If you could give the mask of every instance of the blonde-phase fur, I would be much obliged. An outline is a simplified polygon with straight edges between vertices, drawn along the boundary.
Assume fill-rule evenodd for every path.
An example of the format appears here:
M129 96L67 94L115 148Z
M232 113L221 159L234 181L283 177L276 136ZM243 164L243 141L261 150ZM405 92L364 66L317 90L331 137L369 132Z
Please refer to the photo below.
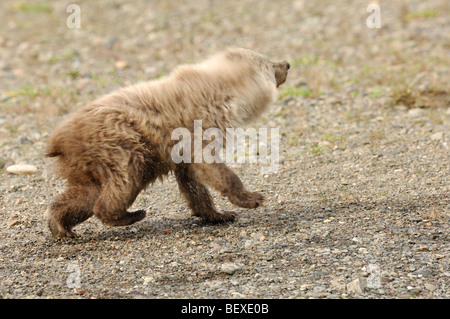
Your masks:
M173 129L184 127L193 132L195 120L202 120L202 129L217 128L225 132L226 128L240 127L262 113L270 103L277 99L277 87L286 81L289 64L285 62L273 63L262 56L249 50L234 48L214 56L199 64L180 66L165 78L141 83L115 91L79 109L69 118L58 126L49 138L47 156L56 158L56 172L67 181L67 189L53 201L48 210L48 224L53 235L60 237L76 237L72 228L93 215L99 218L105 225L118 226L129 225L145 217L145 211L128 212L127 208L131 206L139 192L157 179L173 171L181 192L186 199L193 215L198 216L209 222L221 222L235 219L234 212L217 212L206 185L211 186L239 207L255 208L265 199L262 195L247 191L238 177L224 163L175 164L171 158L171 151L176 142L171 139Z

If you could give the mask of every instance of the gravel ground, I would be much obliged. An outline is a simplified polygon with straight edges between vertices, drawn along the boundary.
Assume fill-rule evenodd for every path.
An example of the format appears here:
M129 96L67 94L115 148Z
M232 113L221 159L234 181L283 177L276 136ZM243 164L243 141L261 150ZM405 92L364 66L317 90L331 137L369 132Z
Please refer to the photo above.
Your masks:
M0 5L0 50L0 298L450 298L449 189L449 154L450 94L449 87L450 12L448 1L393 1L381 4L381 28L367 28L367 1L245 1L193 1L183 4L171 1L77 1L81 9L81 29L71 29L66 26L68 1L42 2L3 1ZM64 189L64 183L51 174L51 162L42 157L48 133L70 112L98 96L125 85L164 75L178 64L197 61L228 46L244 46L273 58L290 60L292 67L287 83L280 89L280 99L253 127L279 127L281 136L279 168L276 174L262 175L259 164L231 165L250 189L262 192L268 200L256 210L237 209L215 193L215 199L220 209L240 212L236 223L210 226L191 216L172 176L141 193L131 209L146 209L148 214L145 220L129 227L109 228L93 218L75 228L81 239L57 241L50 236L43 214L53 197ZM10 174L6 169L15 164L33 164L37 171L28 175Z

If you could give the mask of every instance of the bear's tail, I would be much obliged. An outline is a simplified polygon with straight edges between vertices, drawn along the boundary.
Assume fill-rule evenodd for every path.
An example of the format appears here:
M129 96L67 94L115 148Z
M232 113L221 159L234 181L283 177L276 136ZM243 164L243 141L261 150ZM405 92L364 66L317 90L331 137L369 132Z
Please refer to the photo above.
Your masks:
M47 157L57 157L63 155L63 153L59 147L57 147L58 143L53 142L55 141L50 141L50 143L49 143L45 153L43 154Z
M44 155L47 157L54 157L61 156L62 154L62 152L58 151L47 151Z

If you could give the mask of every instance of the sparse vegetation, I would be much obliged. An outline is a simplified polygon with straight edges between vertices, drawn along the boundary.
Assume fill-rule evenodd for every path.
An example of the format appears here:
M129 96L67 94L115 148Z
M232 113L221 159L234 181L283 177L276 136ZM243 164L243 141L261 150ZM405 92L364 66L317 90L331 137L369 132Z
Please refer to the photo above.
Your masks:
M378 88L376 89L371 89L369 92L369 96L374 99L378 98L382 93L382 89Z
M450 92L443 90L421 90L404 85L403 86L399 86L393 89L391 93L392 103L394 105L403 105L409 108L441 108L450 105Z
M9 9L13 11L21 11L27 13L48 13L52 12L52 7L50 7L47 3L27 1L29 2L16 2L9 5Z
M300 96L307 98L307 97L311 96L312 93L310 89L306 87L302 86L297 88L290 86L286 86L282 87L279 92L279 99L282 99L287 96L299 97Z
M316 143L312 145L310 151L313 154L322 153L324 150L325 149L321 146L320 146Z
M429 10L425 10L409 12L405 14L404 19L407 20L411 20L419 18L432 18L436 17L439 13L438 10L434 10L430 9Z

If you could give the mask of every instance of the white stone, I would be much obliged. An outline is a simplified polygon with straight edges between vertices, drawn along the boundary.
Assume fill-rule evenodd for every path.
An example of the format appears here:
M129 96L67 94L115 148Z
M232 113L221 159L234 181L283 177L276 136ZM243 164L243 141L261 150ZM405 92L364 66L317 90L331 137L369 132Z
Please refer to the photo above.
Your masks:
M119 60L115 62L115 68L119 70L120 70L124 69L128 67L128 63L126 61L122 60Z
M366 286L366 284L364 278L358 278L353 281L347 284L346 289L347 287L347 291L356 293L357 294L363 294L365 290Z
M439 288L436 285L428 283L425 283L425 288L430 291L432 292L436 290L437 289Z
M439 132L432 134L430 138L432 139L430 140L441 140L443 137L443 132Z
M223 272L231 275L233 274L237 271L243 268L243 265L242 265L238 263L224 263L223 265L222 263L221 270Z
M154 283L155 279L153 276L147 276L143 277L143 285L149 285L153 283Z
M25 164L16 164L18 165L14 165L7 167L6 171L11 174L21 175L25 175L34 174L37 172L37 168L33 165Z
M423 116L425 111L423 109L419 108L413 108L415 109L410 109L408 112L409 117L414 118L418 117Z

